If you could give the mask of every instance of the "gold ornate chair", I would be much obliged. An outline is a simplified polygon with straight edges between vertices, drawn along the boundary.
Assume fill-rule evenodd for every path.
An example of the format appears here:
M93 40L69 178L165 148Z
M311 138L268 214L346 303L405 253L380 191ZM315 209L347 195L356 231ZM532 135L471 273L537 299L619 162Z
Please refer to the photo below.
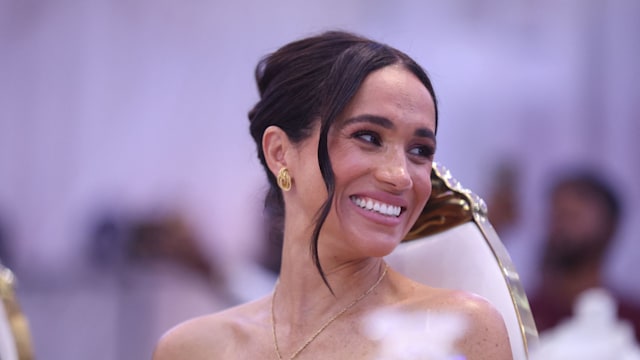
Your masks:
M33 356L29 331L27 321L20 309L14 291L15 278L12 272L7 268L0 264L0 296L1 300L0 305L0 360L32 360Z
M528 359L529 346L537 341L538 335L528 302L517 273L505 248L487 218L487 207L482 199L461 185L446 168L434 162L431 174L432 186L432 194L425 208L411 231L394 252L387 257L387 261L397 270L413 279L431 286L463 290L478 294L491 302L501 313L506 324L514 359Z

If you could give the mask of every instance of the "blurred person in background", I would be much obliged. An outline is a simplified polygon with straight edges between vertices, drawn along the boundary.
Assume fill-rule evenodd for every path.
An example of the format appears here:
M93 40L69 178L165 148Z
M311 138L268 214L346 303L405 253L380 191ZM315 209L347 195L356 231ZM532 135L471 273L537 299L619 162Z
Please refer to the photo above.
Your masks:
M12 267L11 260L12 262L11 255L11 249L9 239L9 235L7 229L7 227L1 212L0 213L0 262L7 266Z
M190 217L176 209L153 209L137 213L123 210L103 209L92 224L91 244L88 249L91 266L95 274L93 282L104 286L102 287L83 285L79 295L100 292L114 300L111 304L116 319L118 347L114 356L120 359L132 359L148 356L160 335L185 319L223 309L236 304L242 300L228 287L227 276L216 255L205 251L204 239L190 221ZM97 280L104 277L114 280L105 283ZM104 323L109 325L109 319L104 319Z
M536 324L540 332L550 329L572 316L575 302L579 295L589 289L598 288L606 288L616 300L618 308L618 316L631 322L635 329L636 338L640 339L640 308L638 304L622 297L603 280L605 263L609 252L615 245L615 237L622 209L619 197L611 186L596 172L587 169L575 171L554 181L549 191L548 216L545 241L543 245L540 267L540 282L536 290L528 296Z
M170 212L161 214L128 216L117 216L113 214L104 214L98 218L93 227L91 244L89 250L89 255L92 262L96 267L141 266L151 266L160 263L178 267L191 275L201 278L219 291L224 293L225 287L225 277L220 265L216 263L204 251L202 241L184 215L176 212ZM229 305L238 300L229 298Z
M520 219L520 210L518 202L519 184L518 171L514 161L504 161L500 163L492 174L491 183L492 187L486 201L490 204L488 214L490 222L495 229L497 233L501 236L503 241L508 242L510 237L504 235L509 233L518 223Z

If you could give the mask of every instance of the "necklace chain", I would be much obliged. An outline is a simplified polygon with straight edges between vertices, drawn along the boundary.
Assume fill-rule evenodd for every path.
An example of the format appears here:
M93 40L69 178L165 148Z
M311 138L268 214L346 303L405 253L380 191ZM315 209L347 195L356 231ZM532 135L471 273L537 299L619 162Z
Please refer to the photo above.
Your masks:
M374 284L357 298L333 316L327 321L304 342L288 359L291 360L298 356L303 350L333 322L342 315L370 294L381 282L387 273L388 265L385 264L384 271ZM279 360L283 360L279 347L276 332L276 324L274 312L274 301L278 286L278 282L276 282L271 303L271 320L273 339L276 352Z

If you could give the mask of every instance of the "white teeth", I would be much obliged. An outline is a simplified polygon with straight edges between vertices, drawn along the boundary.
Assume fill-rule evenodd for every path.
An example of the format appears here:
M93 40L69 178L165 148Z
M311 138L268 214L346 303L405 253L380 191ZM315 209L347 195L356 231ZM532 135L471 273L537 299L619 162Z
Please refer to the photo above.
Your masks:
M351 197L351 199L356 205L360 207L368 210L377 212L389 216L399 216L401 212L401 207L388 204L381 203L376 201L375 202L371 199L367 199L356 197Z

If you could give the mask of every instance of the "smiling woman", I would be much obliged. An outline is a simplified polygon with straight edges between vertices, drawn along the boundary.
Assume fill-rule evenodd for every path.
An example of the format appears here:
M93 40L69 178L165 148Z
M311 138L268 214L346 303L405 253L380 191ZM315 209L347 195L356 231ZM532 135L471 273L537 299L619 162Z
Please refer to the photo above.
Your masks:
M509 359L511 354L504 324L500 316L488 302L475 295L457 291L433 288L417 283L388 267L383 258L395 249L419 216L431 193L430 173L436 147L437 103L431 82L421 67L405 54L389 46L345 32L329 32L290 43L262 60L255 71L261 99L249 113L250 129L270 185L265 204L269 212L282 217L283 248L280 278L272 294L261 299L218 313L190 320L169 331L160 341L154 355L154 360L177 359L259 358L280 359L376 359L380 349L379 342L367 336L360 324L372 311L387 308L405 312L456 313L466 321L465 331L456 339L452 355L462 355L467 359Z

